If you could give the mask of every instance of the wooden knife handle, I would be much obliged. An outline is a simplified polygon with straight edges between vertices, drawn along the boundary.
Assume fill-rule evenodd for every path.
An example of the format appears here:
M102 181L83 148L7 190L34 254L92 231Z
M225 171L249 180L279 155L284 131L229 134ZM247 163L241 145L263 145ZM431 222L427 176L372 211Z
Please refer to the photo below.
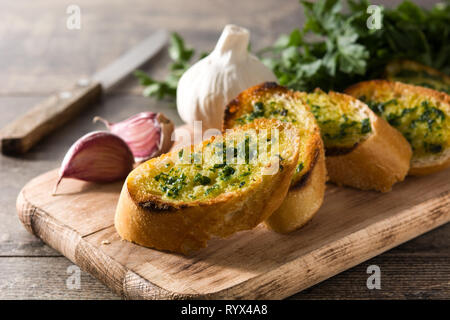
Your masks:
M8 125L0 131L1 147L2 153L13 155L22 154L26 152L41 139L71 119L82 110L89 105L97 101L101 98L102 88L100 84L91 82L87 80L80 80L74 87L68 90L62 91L49 97L35 106L23 115Z

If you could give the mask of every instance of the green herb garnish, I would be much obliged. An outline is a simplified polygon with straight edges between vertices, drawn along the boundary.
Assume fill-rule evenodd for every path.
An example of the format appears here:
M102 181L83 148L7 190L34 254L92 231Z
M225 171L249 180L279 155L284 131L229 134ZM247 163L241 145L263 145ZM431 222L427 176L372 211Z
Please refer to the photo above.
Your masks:
M259 52L264 61L274 72L280 84L298 90L312 91L316 86L326 90L341 90L356 82L369 79L380 78L386 64L393 59L410 59L435 68L450 75L450 57L448 43L450 31L450 4L446 2L438 3L431 9L424 9L409 1L404 1L395 8L391 9L378 5L381 9L380 15L381 29L371 29L366 26L370 15L367 11L370 2L366 0L347 0L348 9L344 12L342 0L319 0L314 2L310 1L301 1L305 12L306 20L302 28L296 28L291 33L280 36L273 45Z
M214 191L219 189L219 185L216 184L211 187L207 189L206 188L205 195L209 195L210 194Z
M361 133L364 134L371 132L371 126L369 118L366 118L362 120L361 125Z
M223 168L221 173L220 176L221 180L225 180L223 181L229 180L231 176L235 173L235 169L232 167L227 165Z
M187 184L186 181L186 176L183 172L178 176L172 176L168 174L165 173L161 173L154 177L156 181L160 182L160 186L159 186L162 192L168 197L173 198L177 198L182 188Z
M200 173L197 173L194 178L194 183L202 185L207 185L211 183L211 179L209 177L201 175Z

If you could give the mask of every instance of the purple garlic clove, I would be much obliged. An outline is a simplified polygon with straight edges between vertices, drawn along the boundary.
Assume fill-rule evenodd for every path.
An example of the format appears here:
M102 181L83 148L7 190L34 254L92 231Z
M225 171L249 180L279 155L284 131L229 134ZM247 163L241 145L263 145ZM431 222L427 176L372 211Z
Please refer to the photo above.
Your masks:
M100 121L104 123L109 130L123 139L129 146L137 162L143 161L160 155L169 151L173 143L171 136L174 129L173 123L161 113L146 112L142 112L123 121L116 123L112 123L100 117L95 117L94 122Z
M96 131L87 134L76 141L69 149L64 158L59 171L59 178L55 186L53 194L55 194L58 186L63 178L72 178L86 181L103 183L116 181L125 178L133 168L134 160L132 152L126 143L119 137L109 132L101 131Z

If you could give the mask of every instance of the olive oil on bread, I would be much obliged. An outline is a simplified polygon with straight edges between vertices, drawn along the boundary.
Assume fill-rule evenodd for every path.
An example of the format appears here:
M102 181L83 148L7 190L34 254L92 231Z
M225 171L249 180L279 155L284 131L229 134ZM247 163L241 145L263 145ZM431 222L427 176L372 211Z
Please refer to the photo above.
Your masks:
M122 238L148 247L186 254L206 246L210 237L226 237L238 231L252 229L271 215L281 204L286 195L296 167L300 149L300 140L297 128L291 124L273 120L259 119L253 123L233 129L220 136L213 137L199 144L168 153L143 163L132 171L124 184L116 210L115 227ZM269 156L252 147L252 136L267 148ZM268 169L274 169L270 174L266 174Z
M410 174L426 174L441 170L450 166L450 98L447 94L423 87L382 80L373 80L360 83L349 88L345 91L367 103L373 111L402 133L410 144L413 152Z
M322 204L325 190L326 172L323 142L320 137L320 130L316 120L310 109L303 101L300 93L288 89L270 81L244 90L233 100L226 107L223 125L223 130L265 118L276 119L283 122L292 124L299 130L300 144L301 150L289 191L282 205L265 222L270 229L282 233L287 233L299 228L310 221Z
M326 161L329 178L334 183L365 190L390 191L395 183L403 180L408 172L411 153L408 143L397 130L390 127L386 122L375 115L365 104L351 96L331 91L327 93L317 88L314 92L302 94L305 101L310 107L319 124L326 151Z

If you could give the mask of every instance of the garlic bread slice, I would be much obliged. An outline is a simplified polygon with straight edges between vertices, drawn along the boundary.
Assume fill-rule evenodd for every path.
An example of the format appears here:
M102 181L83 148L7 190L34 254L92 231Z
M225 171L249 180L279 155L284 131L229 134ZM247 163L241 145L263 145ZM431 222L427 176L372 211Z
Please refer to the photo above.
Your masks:
M392 126L401 132L411 145L413 153L409 174L414 175L427 174L441 170L450 166L450 96L445 93L422 87L384 80L373 80L356 84L346 90L347 93L363 101L377 114L384 119Z
M300 153L289 191L282 205L265 222L268 227L277 232L286 233L301 227L311 219L320 207L323 201L326 178L326 173L323 143L320 137L320 131L316 121L308 106L304 103L300 92L295 92L271 82L267 82L244 90L233 100L226 107L223 125L224 130L255 121L262 118L270 118L279 120L285 123L290 123L298 128L300 140Z
M271 215L282 203L297 165L301 144L297 128L291 124L274 120L262 119L252 123L229 130L221 136L212 137L198 145L183 148L150 160L140 165L129 174L123 187L117 207L114 226L122 238L144 246L185 254L205 246L210 237L226 237L238 231L252 229Z
M408 172L411 155L410 147L407 141L398 131L393 128L384 120L376 116L367 105L351 96L344 94L333 92L326 93L319 89L311 93L303 93L303 97L311 109L318 122L326 152L326 162L328 174L331 181L339 185L344 185L366 190L375 190L385 192L390 190L393 184L404 179Z
M385 75L387 80L400 82L424 87L450 94L450 77L440 71L413 61L407 60L395 60L387 64L385 71Z

